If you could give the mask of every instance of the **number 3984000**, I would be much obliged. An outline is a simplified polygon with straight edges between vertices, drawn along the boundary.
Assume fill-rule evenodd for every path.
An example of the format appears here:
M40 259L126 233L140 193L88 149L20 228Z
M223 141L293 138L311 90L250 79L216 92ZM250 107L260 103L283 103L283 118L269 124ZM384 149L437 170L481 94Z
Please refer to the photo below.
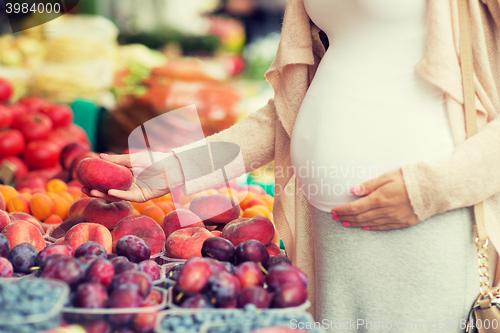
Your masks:
M16 13L14 14L23 13L60 13L61 7L59 3L40 3L36 4L36 3L31 4L25 3L5 3L6 11L7 14Z

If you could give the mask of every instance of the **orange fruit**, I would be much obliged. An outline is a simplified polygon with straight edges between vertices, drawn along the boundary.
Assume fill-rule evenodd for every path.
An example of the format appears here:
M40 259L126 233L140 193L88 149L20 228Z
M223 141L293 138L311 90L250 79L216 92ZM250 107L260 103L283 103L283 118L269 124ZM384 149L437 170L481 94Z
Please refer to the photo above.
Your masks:
M59 179L52 179L47 182L46 187L47 191L56 192L54 193L59 193L67 190L68 187L66 183L63 181Z
M139 211L137 211L134 207L133 214L134 215L140 215Z
M58 193L58 195L67 201L71 204L75 201L73 197L69 192L66 191Z
M141 203L131 202L132 205L141 215L143 211L146 207L154 206L154 203L150 201L148 201Z
M60 216L53 214L46 219L45 219L44 223L49 224L59 224L63 222L62 218Z
M271 213L267 207L268 206L255 205L244 210L243 216L241 217L245 217L252 218L256 216L264 216L268 218L272 217L271 216Z
M17 194L11 198L10 199L7 206L7 211L8 209L9 213L16 212L23 212L29 214L30 214L30 203L28 199L21 194Z
M252 192L248 192L246 196L240 201L240 205L241 209L245 210L247 207L247 203L252 199L258 196L256 194Z
M48 196L48 197L52 199L58 197L60 197L57 193L49 191L49 192L44 193Z
M51 198L51 199L54 205L54 214L58 216L63 219L63 220L67 218L70 206L70 203L64 199L58 196Z
M161 201L156 203L156 206L162 209L162 210L165 215L169 213L175 209L174 204L167 201Z
M269 210L272 212L274 203L274 198L272 196L265 194L267 195L263 195L259 196L259 199L265 202Z
M1 192L5 200L5 204L7 205L11 198L18 194L18 192L14 187L7 185L0 185L0 194Z
M54 205L51 199L46 194L37 193L32 196L30 203L30 208L32 215L41 221L43 221L54 213Z
M166 215L161 208L155 205L152 206L148 207L147 207L143 210L142 214L150 217L154 220L159 224L161 224L162 221L165 215Z
M29 193L23 192L25 193L21 192L20 193L20 194L27 198L29 200L31 200L32 195Z

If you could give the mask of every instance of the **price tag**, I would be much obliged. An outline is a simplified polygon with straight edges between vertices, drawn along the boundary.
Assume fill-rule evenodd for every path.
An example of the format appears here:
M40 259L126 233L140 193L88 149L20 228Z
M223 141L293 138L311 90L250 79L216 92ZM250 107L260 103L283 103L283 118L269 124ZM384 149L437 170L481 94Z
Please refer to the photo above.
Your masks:
M13 163L6 161L4 161L0 166L0 184L11 184L14 178L16 169L15 165Z

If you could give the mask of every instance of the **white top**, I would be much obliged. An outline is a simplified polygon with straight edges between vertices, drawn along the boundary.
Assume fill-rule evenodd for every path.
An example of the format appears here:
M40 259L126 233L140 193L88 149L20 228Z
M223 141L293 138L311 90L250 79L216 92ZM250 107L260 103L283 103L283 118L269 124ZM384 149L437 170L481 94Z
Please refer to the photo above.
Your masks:
M352 187L387 172L399 169L403 164L425 161L431 162L453 152L454 145L447 117L442 90L425 81L416 72L414 67L423 56L426 32L425 15L426 0L304 0L305 7L312 21L329 36L330 46L321 62L301 106L294 128L291 143L291 156L299 186L313 206L323 211L329 211L336 206L358 199L349 191Z

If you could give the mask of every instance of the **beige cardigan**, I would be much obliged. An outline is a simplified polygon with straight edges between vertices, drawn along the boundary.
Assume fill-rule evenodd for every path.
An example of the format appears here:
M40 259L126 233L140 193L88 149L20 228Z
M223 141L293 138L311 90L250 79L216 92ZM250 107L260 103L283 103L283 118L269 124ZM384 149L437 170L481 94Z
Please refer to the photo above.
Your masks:
M500 110L499 44L500 0L470 0L470 6L474 56L476 99L479 133L465 142L465 132L461 77L458 52L458 16L456 0L427 0L428 28L424 57L416 64L416 71L425 79L444 90L448 113L456 148L453 154L435 163L418 163L401 166L410 201L416 215L422 220L439 213L484 201L486 227L492 243L500 250L500 117L496 117ZM238 144L241 149L247 173L274 160L275 164L276 190L274 209L275 224L292 262L306 272L311 282L309 289L310 299L314 305L315 290L314 269L314 252L310 212L304 196L300 193L295 193L296 179L290 171L290 140L295 120L303 98L325 51L318 34L319 30L310 20L304 8L303 0L289 0L285 14L280 44L276 57L266 75L275 92L275 97L264 107L230 128L208 138L208 142L230 142ZM185 184L188 195L207 188L210 182L192 181ZM192 160L179 158L184 172L196 173L199 166Z

